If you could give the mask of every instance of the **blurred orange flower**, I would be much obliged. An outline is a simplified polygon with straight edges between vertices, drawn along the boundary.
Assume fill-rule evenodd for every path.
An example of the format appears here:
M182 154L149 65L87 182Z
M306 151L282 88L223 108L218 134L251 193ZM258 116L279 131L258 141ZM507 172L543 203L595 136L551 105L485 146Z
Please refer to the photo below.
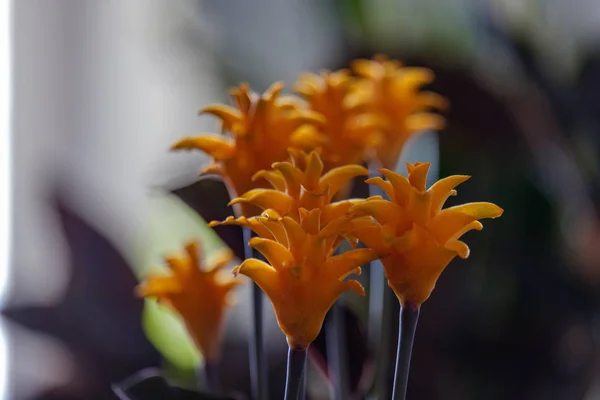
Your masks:
M412 135L423 130L438 130L444 128L445 118L428 111L432 109L446 109L449 105L445 98L433 92L420 91L421 86L431 83L434 79L434 74L430 69L415 67L403 67L399 61L389 60L384 56L378 56L371 60L362 59L354 61L352 65L353 72L360 77L357 84L359 90L355 96L362 99L353 101L357 103L370 102L372 111L378 113L384 120L385 125L381 131L382 136L376 149L376 157L384 168L394 169L407 139Z
M270 167L273 162L287 159L287 149L301 139L302 134L297 132L298 128L306 124L310 125L323 123L323 117L319 114L303 107L301 98L280 95L284 85L278 82L273 84L264 94L259 95L251 91L248 85L244 84L229 91L235 101L236 107L219 104L206 107L201 112L215 115L222 120L222 132L226 135L206 134L185 138L172 146L173 150L188 150L195 149L205 152L213 158L213 162L203 172L220 174L224 179L230 191L232 198L253 188L260 187L260 183L251 179L256 172ZM248 216L257 214L256 210L243 206L242 213Z
M413 165L408 164L408 178L386 169L379 170L388 180L377 177L366 181L378 186L387 193L391 201L375 197L354 206L349 213L357 219L352 221L352 231L366 246L386 254L382 259L389 285L394 291L401 303L421 304L428 299L440 275L452 259L456 256L467 259L470 251L468 246L458 239L465 233L473 229L480 230L484 227L478 220L486 218L496 218L502 215L503 210L494 204L483 202L465 204L443 209L443 205L449 196L456 194L455 187L470 178L467 176L452 176L439 180L427 190L425 185L430 163L418 163Z
M240 282L229 277L224 279L218 273L231 263L233 256L228 249L209 261L210 268L204 269L200 260L201 255L197 243L193 242L185 246L186 257L166 257L165 260L170 270L171 275L151 275L136 288L137 295L141 297L156 297L159 302L167 306L177 313L184 321L187 329L196 346L207 360L212 361L218 358L220 345L220 330L225 309L232 303L231 291Z
M279 215L275 210L267 210L260 217L231 219L224 223L251 227L259 236L250 240L250 245L264 255L268 263L255 259L248 259L233 270L235 274L239 273L248 276L264 291L272 303L280 328L286 336L290 347L301 349L308 347L314 341L321 329L326 314L339 296L348 289L364 295L364 288L355 280L343 281L350 274L360 274L360 266L377 258L376 250L369 249L354 249L339 255L332 255L341 241L339 234L347 220L344 216L331 220L322 228L322 211L318 207L310 211L302 208L298 210L299 219Z
M301 75L294 88L308 103L311 110L316 111L324 117L324 124L316 125L307 125L302 128L303 138L303 145L310 149L318 147L322 148L322 155L326 171L337 166L362 163L368 150L376 146L380 137L378 130L383 123L378 114L370 111L368 99L363 96L354 96L354 80L346 68L335 72L325 71L318 75L309 73Z

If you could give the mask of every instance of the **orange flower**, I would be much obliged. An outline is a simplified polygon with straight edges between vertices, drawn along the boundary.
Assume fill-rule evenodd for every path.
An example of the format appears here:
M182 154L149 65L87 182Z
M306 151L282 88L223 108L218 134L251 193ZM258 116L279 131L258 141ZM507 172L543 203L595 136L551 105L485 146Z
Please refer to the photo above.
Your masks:
M298 209L299 220L286 216L280 216L275 210L267 210L260 217L229 219L224 224L237 224L251 228L260 236L250 240L250 245L262 253L269 263L254 259L248 259L233 270L235 274L239 273L248 276L264 291L272 303L280 328L286 336L290 347L302 349L307 347L314 341L321 329L326 314L339 296L348 289L364 295L364 288L355 280L343 281L349 274L360 274L360 266L377 258L377 253L370 249L357 249L345 252L340 255L332 255L342 240L339 234L347 220L344 216L331 220L323 227L321 219L323 215L321 209L316 208L311 211L304 209Z
M224 312L231 303L231 291L239 282L230 278L222 280L218 273L232 261L233 257L230 251L224 252L210 262L210 268L204 270L201 266L200 256L197 242L192 242L185 246L186 258L170 257L165 257L172 275L151 275L135 289L139 297L157 297L159 302L166 305L176 312L183 320L196 346L207 360L215 360L219 356L220 338L220 330Z
M222 131L227 135L207 134L185 138L172 147L176 150L186 150L197 149L209 154L215 161L202 171L223 175L232 197L261 185L250 178L258 171L269 167L273 163L287 158L287 149L296 142L298 128L306 124L319 124L323 122L321 115L301 107L301 100L293 97L279 95L284 85L276 82L265 93L260 96L250 91L248 85L244 84L230 92L236 103L237 108L219 104L206 107L200 112L213 114L222 120ZM246 206L242 211L244 215L256 215L255 211Z
M348 200L330 203L334 196L341 189L354 177L368 174L368 169L358 165L349 165L332 169L323 175L324 166L319 155L314 151L307 155L297 150L291 150L292 162L277 162L273 164L273 170L266 170L258 171L252 179L264 179L270 182L274 189L256 189L248 191L240 197L232 200L230 204L250 204L263 210L272 209L281 215L288 216L299 222L301 209L311 210L319 208L322 212L320 219L323 225L346 213L351 206L362 200Z
M335 72L325 71L318 75L308 73L301 76L295 86L295 91L304 97L312 110L321 114L325 121L323 125L307 125L302 128L304 142L309 149L321 146L323 150L322 154L326 171L336 166L361 163L365 158L365 151L377 145L377 141L380 137L378 129L381 124L381 120L376 113L369 112L367 98L353 95L354 82L348 70L343 69Z
M477 220L487 218L497 218L504 212L501 208L491 203L470 203L443 209L443 205L449 196L456 194L455 187L470 178L467 176L451 176L438 181L426 191L426 179L430 163L407 164L409 173L408 178L386 169L379 170L388 180L377 177L366 181L378 186L386 192L391 201L373 198L354 206L350 211L351 215L358 218L352 221L354 234L369 247L387 255L382 260L388 282L402 304L408 303L421 304L430 296L441 273L455 256L465 258L469 257L469 247L458 239L465 233L473 229L480 230L484 226ZM363 216L372 216L374 220Z
M398 159L407 140L411 135L424 130L437 130L443 128L444 120L441 116L427 111L432 108L439 109L445 109L448 105L446 99L436 93L420 91L420 87L433 81L435 76L432 71L426 68L408 67L403 67L399 61L389 60L384 56L378 56L373 60L358 60L352 63L352 71L362 78L358 84L361 93L357 97L363 96L371 105L373 110L379 113L385 121L385 125L382 131L383 136L377 149L377 158L384 167L394 169Z

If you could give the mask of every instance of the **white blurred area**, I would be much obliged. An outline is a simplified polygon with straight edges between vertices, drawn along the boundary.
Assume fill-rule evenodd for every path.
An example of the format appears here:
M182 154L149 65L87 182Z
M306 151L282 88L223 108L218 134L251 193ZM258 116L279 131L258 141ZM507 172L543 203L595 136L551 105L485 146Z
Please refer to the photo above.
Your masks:
M58 222L47 201L50 192L57 183L67 191L70 206L116 245L128 257L152 215L146 213L156 196L154 188L166 185L173 187L194 181L204 159L197 154L171 154L166 150L181 135L216 130L216 122L210 118L198 118L195 111L208 103L226 100L225 84L238 82L224 82L216 65L217 60L228 66L237 76L261 89L274 80L292 81L300 70L322 68L334 54L337 41L321 14L327 11L321 7L306 6L302 0L269 0L217 2L154 0L19 0L12 3L12 88L12 145L10 154L1 161L12 165L11 220L10 267L7 297L10 305L50 305L60 300L68 281L68 255ZM48 388L69 384L77 368L65 345L4 320L0 326L5 342L0 341L0 357L6 349L8 358L0 358L0 388L5 390L1 399L27 399ZM8 194L6 182L2 181L4 198ZM264 18L275 13L281 18ZM2 143L3 152L10 148Z
M137 234L142 231L152 186L165 183L184 171L190 174L182 179L192 180L202 161L197 155L172 155L167 152L169 145L182 134L214 129L212 121L195 117L197 108L220 98L221 86L214 66L208 31L197 2L149 0L111 1L28 0L14 2L13 19L14 59L13 133L12 254L10 276L10 303L16 305L48 305L60 299L68 279L68 260L64 240L59 233L60 227L47 202L50 191L57 182L68 192L70 205L127 255ZM5 322L8 353L8 380L0 383L10 394L5 398L26 399L43 389L68 383L75 367L65 347L54 340Z

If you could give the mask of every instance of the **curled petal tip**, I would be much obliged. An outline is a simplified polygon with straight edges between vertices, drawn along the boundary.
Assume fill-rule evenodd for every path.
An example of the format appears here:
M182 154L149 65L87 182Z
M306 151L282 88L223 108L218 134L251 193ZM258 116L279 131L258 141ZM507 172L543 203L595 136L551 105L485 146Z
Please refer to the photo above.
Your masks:
M364 288L358 281L354 280L350 280L346 282L350 290L352 290L358 294L362 296L365 296L365 290Z

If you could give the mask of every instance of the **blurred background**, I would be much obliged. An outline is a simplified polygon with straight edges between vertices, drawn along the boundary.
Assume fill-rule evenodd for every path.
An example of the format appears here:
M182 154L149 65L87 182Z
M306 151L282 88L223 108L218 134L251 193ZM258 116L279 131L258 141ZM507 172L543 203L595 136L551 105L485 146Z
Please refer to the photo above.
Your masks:
M188 385L198 358L177 319L163 309L134 298L135 279L161 260L162 255L180 251L182 241L199 237L209 252L226 245L191 208L203 208L204 220L221 216L210 204L222 204L225 194L217 183L206 183L194 192L206 199L199 207L184 189L195 183L206 159L197 153L168 153L169 146L181 136L219 129L214 118L196 116L197 109L214 102L228 102L226 88L246 81L259 92L278 79L291 86L300 72L347 67L353 59L384 53L407 63L432 68L438 77L432 88L451 100L447 129L438 134L426 133L408 147L403 161L432 161L434 175L467 174L474 176L459 192L458 202L489 200L506 209L503 217L486 225L485 231L465 237L473 252L468 260L454 261L442 276L430 300L424 305L414 351L408 398L425 400L506 399L600 399L600 2L585 0L177 0L7 0L0 2L4 8L2 60L9 60L2 113L10 108L10 134L2 138L3 197L9 200L1 221L10 234L3 239L0 281L3 315L0 324L0 399L112 399L110 386L148 368L160 368L175 384ZM233 365L229 379L239 392L246 391L248 374L233 367L246 360L245 334L251 321L244 304L233 310L227 323L225 365ZM283 386L286 341L278 330L267 330L269 362L273 385ZM350 298L360 332L367 319L360 299ZM313 399L328 398L316 383L310 394ZM271 312L267 324L275 327ZM248 296L246 287L237 296Z

